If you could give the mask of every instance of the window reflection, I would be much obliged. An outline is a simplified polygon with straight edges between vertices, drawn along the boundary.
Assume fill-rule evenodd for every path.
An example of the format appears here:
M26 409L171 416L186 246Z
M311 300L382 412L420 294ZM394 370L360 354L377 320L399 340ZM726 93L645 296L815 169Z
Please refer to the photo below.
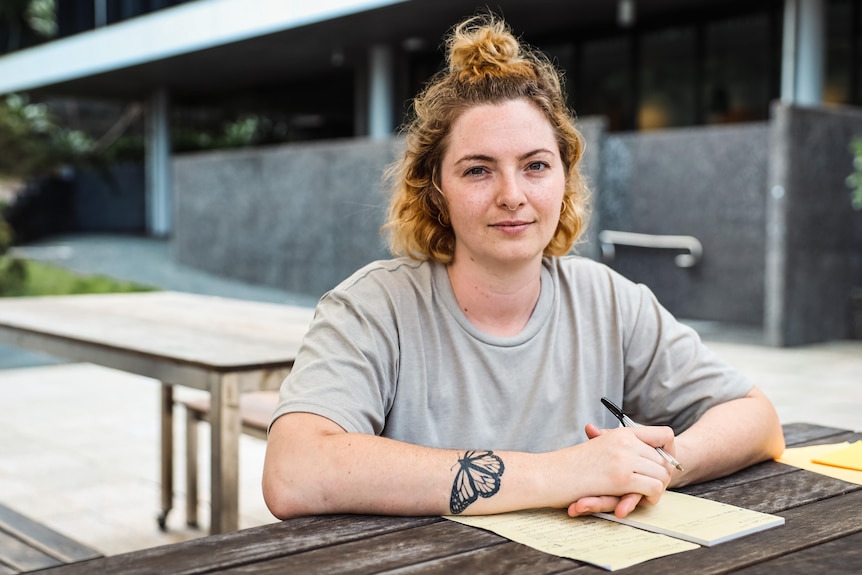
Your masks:
M583 46L580 58L579 90L575 99L579 115L601 115L607 118L609 130L616 131L632 128L633 120L631 114L634 98L631 76L631 39L625 35L586 42Z
M710 124L749 121L766 118L768 114L768 105L770 98L770 72L769 20L766 14L710 23L705 28L702 97L704 122Z
M823 102L829 104L849 104L852 98L851 91L852 87L851 66L853 47L853 2L844 0L830 2L826 11L826 63L823 93Z
M640 103L638 107L637 125L639 129L646 130L695 124L695 27L665 29L645 34L641 40L639 82Z

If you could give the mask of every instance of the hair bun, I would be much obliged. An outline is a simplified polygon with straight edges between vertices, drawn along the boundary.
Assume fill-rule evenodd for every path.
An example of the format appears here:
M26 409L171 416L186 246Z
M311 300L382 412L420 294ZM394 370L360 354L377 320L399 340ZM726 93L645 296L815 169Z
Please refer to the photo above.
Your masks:
M448 48L449 72L463 81L477 80L489 77L522 76L535 77L532 67L523 55L521 45L504 22L489 15L473 17L457 26L450 38Z

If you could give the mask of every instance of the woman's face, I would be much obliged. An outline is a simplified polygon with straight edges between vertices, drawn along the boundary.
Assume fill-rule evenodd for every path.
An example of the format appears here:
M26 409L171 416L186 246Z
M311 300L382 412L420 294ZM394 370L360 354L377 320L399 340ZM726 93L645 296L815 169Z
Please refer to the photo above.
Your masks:
M441 165L441 187L447 203L451 224L456 238L454 265L471 264L490 268L541 260L542 254L556 230L560 215L565 187L565 171L553 129L544 115L530 102L522 99L509 101L498 105L481 105L469 109L459 116L453 124Z

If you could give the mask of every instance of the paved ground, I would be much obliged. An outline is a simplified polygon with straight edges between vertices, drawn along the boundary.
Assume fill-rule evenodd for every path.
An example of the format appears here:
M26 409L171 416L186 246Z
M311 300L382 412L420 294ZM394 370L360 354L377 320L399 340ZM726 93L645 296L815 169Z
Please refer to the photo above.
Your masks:
M0 501L110 555L201 536L204 532L184 527L182 479L185 475L179 447L183 439L182 417L177 423L177 500L165 534L157 529L155 518L159 508L158 447L158 381L88 364L71 363L6 348L0 355ZM783 422L802 421L862 430L862 341L848 341L786 349L764 347L760 330L700 322L693 323L710 347L760 385L773 400ZM55 262L80 272L104 274L170 289L257 300L314 305L311 298L219 278L171 263L168 242L153 239L107 236L77 236L53 239L18 251L21 255ZM273 521L262 501L259 485L265 442L244 436L241 443L240 498L241 527L247 527ZM208 519L208 487L203 480L199 518ZM202 448L200 456L201 478L208 478L208 453ZM208 445L207 425L201 425L201 446Z

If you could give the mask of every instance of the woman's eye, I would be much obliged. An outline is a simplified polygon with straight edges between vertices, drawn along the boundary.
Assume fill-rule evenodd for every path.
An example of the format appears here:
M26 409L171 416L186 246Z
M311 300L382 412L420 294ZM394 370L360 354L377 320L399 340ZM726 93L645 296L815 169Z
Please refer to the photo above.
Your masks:
M535 162L531 162L528 166L528 171L542 171L550 166L545 162L537 161Z
M465 175L472 176L480 176L485 174L486 172L485 168L476 166L478 167L473 167L468 169L465 173Z

